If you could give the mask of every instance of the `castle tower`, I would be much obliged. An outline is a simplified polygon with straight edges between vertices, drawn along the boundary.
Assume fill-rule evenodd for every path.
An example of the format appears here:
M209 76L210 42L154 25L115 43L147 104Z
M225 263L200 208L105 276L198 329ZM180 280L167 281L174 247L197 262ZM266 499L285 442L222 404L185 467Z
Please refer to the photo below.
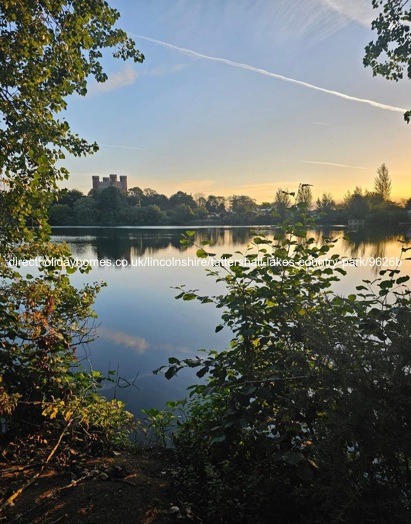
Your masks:
M123 176L125 175L121 176L120 177L120 187L123 191L127 192L127 176Z
M93 190L98 190L99 188L99 176L92 176L92 186Z
M103 177L101 182L99 176L92 176L92 186L93 190L105 189L111 186L116 187L126 192L128 187L127 182L127 176L120 176L120 180L118 180L118 174L110 174L109 176Z

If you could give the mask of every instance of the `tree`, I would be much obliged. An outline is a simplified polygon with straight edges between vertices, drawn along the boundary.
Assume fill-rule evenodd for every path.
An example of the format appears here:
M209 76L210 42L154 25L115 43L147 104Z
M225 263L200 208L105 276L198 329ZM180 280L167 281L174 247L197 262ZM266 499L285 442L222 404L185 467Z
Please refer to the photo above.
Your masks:
M144 193L142 189L136 186L136 187L131 188L128 190L129 202L133 205L138 206L136 207L141 207L144 199Z
M66 189L62 189L57 196L58 202L58 203L63 205L67 204L69 207L73 208L73 207L78 200L84 197L83 193L80 191L76 189L70 190Z
M234 195L230 197L230 204L232 212L240 215L244 215L254 211L257 206L255 200L250 197L246 195Z
M173 224L182 225L190 223L194 218L195 216L191 206L183 203L176 206L171 209L168 213L170 219Z
M113 49L114 57L142 62L144 58L123 30L114 27L120 15L103 0L18 0L4 1L0 5L0 177L5 190L0 192L0 414L2 422L0 444L6 444L17 436L21 446L25 446L24 435L30 432L40 455L52 457L64 439L72 439L70 447L82 444L88 449L91 442L100 443L110 434L114 439L124 434L124 424L132 416L123 411L117 401L108 402L95 392L103 378L98 372L89 372L77 362L76 347L93 339L93 330L89 323L93 315L91 306L100 286L96 284L79 289L70 284L69 275L76 270L67 246L47 243L49 229L47 225L48 204L55 199L58 181L68 177L68 171L61 163L67 153L78 156L94 153L99 147L77 136L62 115L67 106L67 97L73 94L86 95L88 78L94 77L99 83L107 80L101 61L103 48ZM7 263L14 254L22 261L38 256L40 266L37 274L22 275ZM69 204L57 204L57 211L69 211ZM38 436L47 431L48 438L44 440Z
M115 57L142 62L144 57L135 47L134 42L120 29L114 27L119 17L119 12L102 1L84 2L80 0L36 1L16 0L12 2L2 1L0 5L0 27L1 41L0 64L0 176L10 192L7 209L0 213L0 238L2 246L9 245L9 240L21 242L23 234L30 238L43 233L46 222L44 210L56 190L58 181L68 177L68 171L59 164L67 152L77 157L98 151L97 143L90 144L73 133L64 117L56 116L67 107L66 98L74 93L83 96L87 93L87 81L93 76L99 83L108 80L101 63L102 49L111 48ZM28 215L42 228L29 231L25 226ZM30 195L35 196L36 212L34 216Z
M348 191L344 198L343 207L347 213L350 219L364 219L369 210L369 202L366 196L363 195L363 190L359 187L357 185L353 192Z
M98 212L96 206L96 202L93 198L89 197L85 197L76 201L74 205L74 209L76 224L81 225L93 225L97 224L98 218Z
M52 225L73 225L75 222L74 218L73 209L67 204L62 204L58 203L50 206L49 217L49 223Z
M282 220L284 220L291 205L291 201L289 193L279 188L276 192L274 199L274 208L275 212L279 215Z
M160 194L156 191L150 188L146 188L144 191L144 197L142 203L143 206L149 206L154 205L160 207L160 209L164 210L169 208L170 204L169 200L164 194Z
M225 197L221 196L209 195L207 199L206 206L207 209L209 213L217 213L215 214L223 213L226 211L225 206L226 201Z
M296 201L297 205L299 204L303 206L306 210L310 210L312 206L313 201L313 197L310 184L300 184L297 192Z
M335 200L333 198L331 193L326 193L324 192L321 198L322 199L318 198L316 202L316 207L317 211L329 214L330 212L335 210L336 206Z
M403 284L411 280L397 269L381 272L381 278L359 284L355 293L343 297L332 292L330 286L346 274L339 256L331 251L335 246L330 238L323 246L304 234L309 224L296 206L291 212L299 220L288 220L271 236L258 235L243 255L244 262L208 273L226 284L226 291L214 297L181 286L178 297L187 301L197 299L204 304L212 302L222 311L221 322L216 331L228 328L233 337L226 351L211 351L186 359L170 358L165 377L171 378L184 368L196 368L200 383L189 388L190 394L183 406L186 418L177 428L174 443L181 462L182 484L195 491L191 495L206 515L205 521L230 523L245 522L272 523L274 514L278 522L314 523L349 522L408 522L411 497L409 466L411 455L411 375L411 290ZM195 245L195 232L187 232L182 243L187 246ZM209 256L202 241L196 255L202 258ZM334 262L324 267L318 263L321 256ZM230 258L232 254L224 254L220 262Z
M390 197L392 185L388 169L384 162L377 170L377 175L374 180L374 185L375 193L381 196L384 201L388 201Z
M196 206L196 202L195 202L193 197L190 195L182 191L178 191L178 192L174 194L169 198L170 206L171 208L175 208L182 205L188 206L193 210Z
M205 208L204 207L206 206L206 199L204 193L197 193L193 196L196 206Z
M372 68L373 76L380 75L389 80L400 81L404 76L404 72L410 80L411 78L411 34L410 30L411 10L408 0L404 1L394 0L372 0L372 4L375 9L382 8L377 17L372 23L372 29L377 32L377 37L375 41L371 41L365 48L365 56L363 60L364 65ZM408 124L411 118L411 111L407 111L404 115L404 118Z

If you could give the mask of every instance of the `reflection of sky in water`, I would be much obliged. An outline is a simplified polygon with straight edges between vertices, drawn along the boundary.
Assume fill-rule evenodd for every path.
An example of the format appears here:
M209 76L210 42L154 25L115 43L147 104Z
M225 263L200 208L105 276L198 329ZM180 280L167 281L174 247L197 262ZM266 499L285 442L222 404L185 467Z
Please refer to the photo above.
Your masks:
M174 287L185 284L187 289L198 289L201 294L223 293L224 284L216 284L213 277L209 277L203 267L98 267L86 276L76 273L72 282L79 286L83 283L104 280L108 284L97 297L95 309L98 314L98 339L90 345L91 357L94 368L104 372L119 369L119 374L131 382L138 375L135 383L139 389L133 387L117 389L118 397L126 401L130 410L137 413L141 407L162 406L165 401L185 397L185 388L195 380L195 370L185 370L176 378L168 381L162 376L154 376L151 371L167 363L169 357L183 358L195 355L199 349L223 349L227 346L231 337L227 328L217 334L213 332L222 312L210 304L202 305L197 301L186 302L173 298L179 293ZM116 228L76 229L63 228L54 230L53 242L67 241L75 257L86 259L126 260L130 263L142 257L158 260L190 258L194 260L197 248L181 249L179 242L184 229L161 228ZM327 236L340 239L333 251L349 258L386 257L400 257L401 244L396 240L404 236L400 234L385 235L366 232L350 233L350 242L341 238L344 231L327 231ZM197 232L197 242L211 238L214 244L205 248L218 256L238 250L243 252L252 238L248 228L204 228ZM334 290L341 295L355 292L355 287L364 279L374 280L377 270L369 265L365 267L347 267L347 276L335 285ZM403 272L411 274L411 260L403 263ZM323 233L319 231L312 231L311 235L321 243ZM109 397L113 392L107 389L104 393Z

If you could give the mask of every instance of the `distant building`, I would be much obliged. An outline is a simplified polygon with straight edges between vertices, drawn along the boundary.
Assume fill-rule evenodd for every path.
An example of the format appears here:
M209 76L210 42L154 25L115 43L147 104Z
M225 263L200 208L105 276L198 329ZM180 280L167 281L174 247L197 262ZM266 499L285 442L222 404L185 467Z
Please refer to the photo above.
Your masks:
M107 177L103 177L101 182L99 176L92 176L92 186L94 190L104 189L110 187L116 187L124 191L127 191L127 176L121 176L117 180L117 174L111 174Z

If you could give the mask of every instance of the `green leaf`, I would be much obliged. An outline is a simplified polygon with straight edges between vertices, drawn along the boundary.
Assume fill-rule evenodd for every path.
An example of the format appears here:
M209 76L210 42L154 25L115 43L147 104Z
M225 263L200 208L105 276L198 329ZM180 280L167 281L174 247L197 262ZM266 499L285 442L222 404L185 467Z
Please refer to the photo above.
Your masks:
M194 293L184 293L183 296L183 300L185 301L189 301L193 300L197 298L197 295Z
M196 256L199 258L207 258L208 256L207 252L203 249L198 249L196 252Z

